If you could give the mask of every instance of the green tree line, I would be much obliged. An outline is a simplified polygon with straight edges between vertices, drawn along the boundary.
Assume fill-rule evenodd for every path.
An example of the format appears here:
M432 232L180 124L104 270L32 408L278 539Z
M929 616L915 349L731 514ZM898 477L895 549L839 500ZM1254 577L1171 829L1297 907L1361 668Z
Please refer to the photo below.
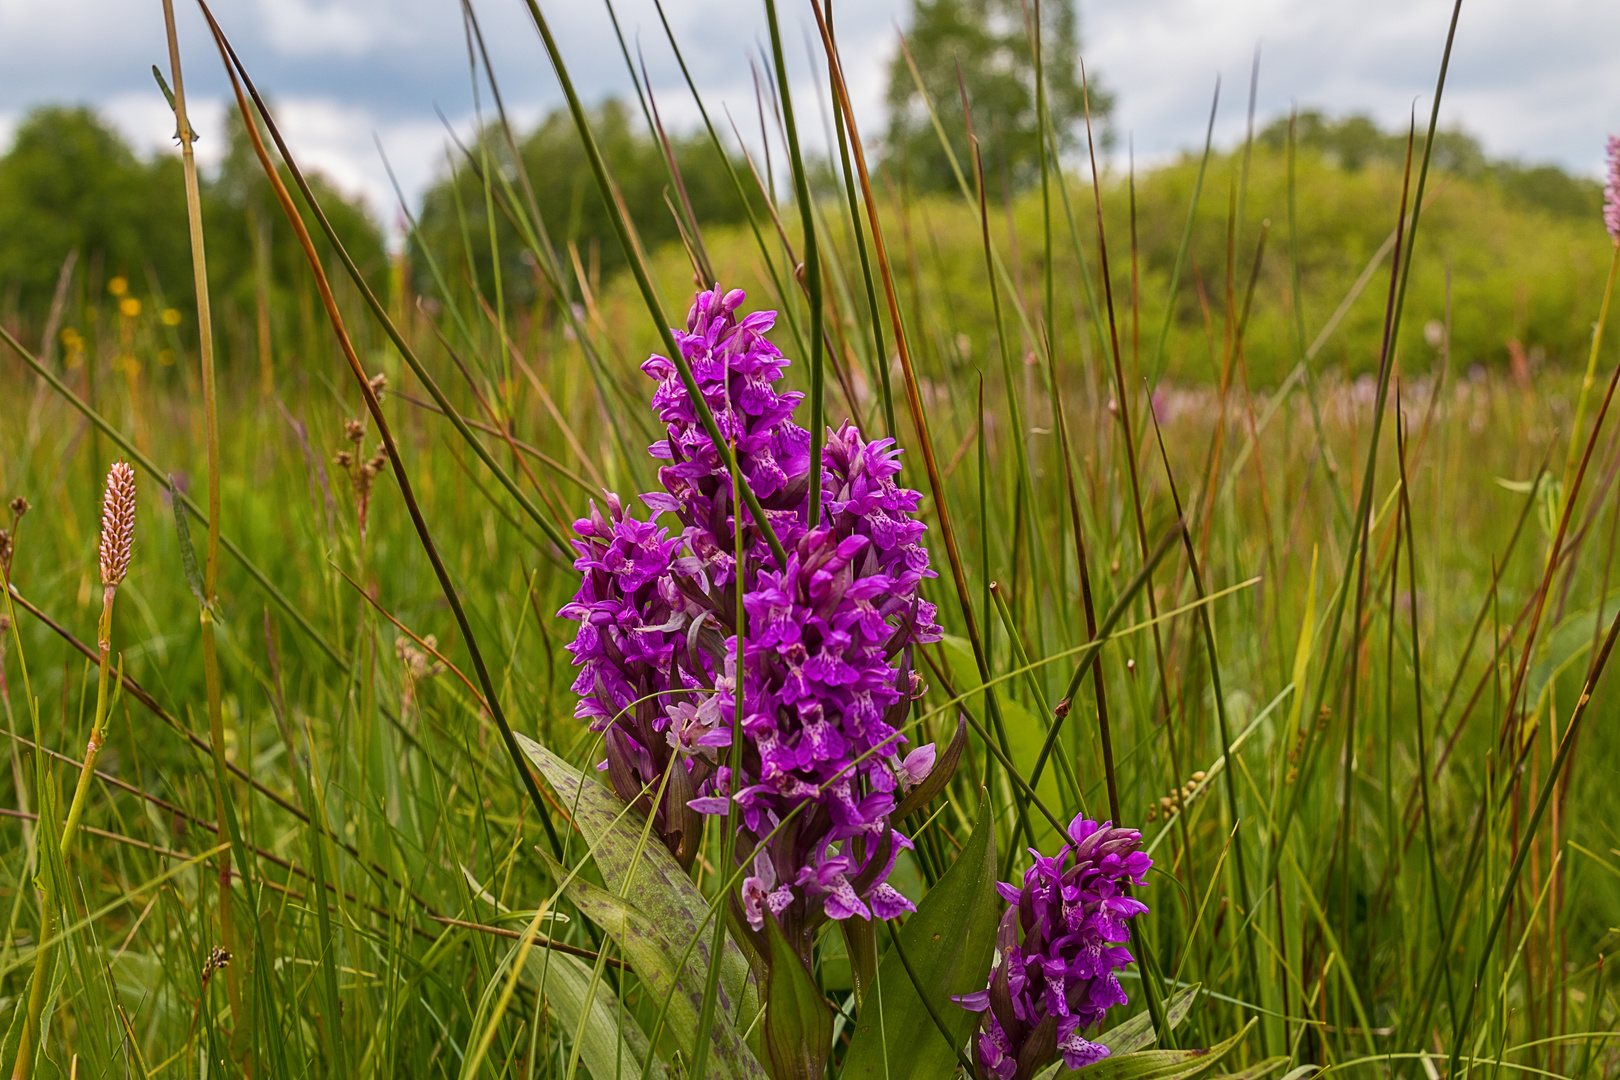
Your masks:
M24 118L9 149L0 158L0 300L10 314L27 322L40 322L54 299L64 264L72 257L75 271L66 279L68 303L121 277L132 293L148 295L189 314L192 308L192 272L181 165L178 155L160 154L144 161L106 121L86 106L37 107ZM217 304L240 304L252 311L263 283L272 309L285 308L308 284L307 268L295 237L287 227L238 116L229 113L222 164L203 184L203 215L208 238L210 285ZM310 184L346 246L369 275L378 278L387 270L383 233L361 204L316 175Z
M1440 266L1451 266L1454 356L1501 362L1520 350L1562 360L1581 353L1589 332L1582 297L1600 285L1606 251L1600 225L1601 185L1553 166L1494 160L1465 132L1437 136L1428 240L1444 249ZM74 290L96 290L116 276L184 311L189 294L190 260L178 159L166 154L142 161L105 121L85 108L46 107L29 114L0 163L0 306L26 323L42 325L68 252L78 252ZM458 152L426 195L406 252L414 290L456 303L496 299L493 251L500 252L501 299L509 306L533 302L541 280L515 223L511 200L533 201L567 272L604 289L624 261L568 116L555 111L514 141L493 129ZM1296 117L1298 244L1307 325L1326 318L1392 226L1385 206L1397 190L1408 143L1404 132L1382 130L1366 116L1332 117L1312 110ZM763 162L722 155L702 129L671 135L667 152L635 107L611 100L594 109L593 125L644 243L684 261L669 156L721 273L734 261L725 251L749 210L770 230ZM229 126L224 161L205 184L204 203L215 301L252 319L262 281L278 327L311 305L302 260L239 123ZM1297 347L1288 262L1285 159L1289 122L1282 117L1257 133L1248 198L1248 249L1259 219L1271 220L1272 234L1248 331L1249 372L1261 383L1282 377ZM1225 304L1225 173L1236 175L1237 157L1214 162L1170 339L1170 367L1185 377L1218 376L1202 342ZM1198 161L1189 156L1137 178L1142 317L1150 343L1179 239L1179 221L1192 192ZM315 188L350 250L379 284L387 266L382 232L361 206L316 177ZM942 340L989 324L968 278L949 257L926 272L930 287L951 293L959 327L941 328ZM1321 359L1356 370L1368 365L1361 339L1376 335L1376 303L1355 304ZM1413 283L1423 320L1408 320L1409 361L1425 354L1424 321L1444 318L1446 282L1438 271ZM957 198L945 192L934 225L941 252L975 244L973 222L949 216ZM923 159L890 133L880 167L897 172ZM1034 176L1027 163L1001 171L1017 190ZM924 171L911 175L908 190L925 192L936 186ZM1128 235L1124 219L1110 226L1115 237ZM1238 251L1237 267L1247 266L1253 251ZM1124 200L1110 200L1110 216L1119 216Z

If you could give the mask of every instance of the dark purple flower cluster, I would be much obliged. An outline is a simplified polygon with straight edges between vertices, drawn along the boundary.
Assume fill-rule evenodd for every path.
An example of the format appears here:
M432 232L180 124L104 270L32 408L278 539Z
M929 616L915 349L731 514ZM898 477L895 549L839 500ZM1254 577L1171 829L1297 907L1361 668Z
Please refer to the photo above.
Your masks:
M663 490L641 497L654 514L675 514L679 533L636 519L609 495L607 518L596 509L576 526L582 589L560 613L582 623L571 649L579 670L577 715L606 733L606 771L619 796L653 813L655 827L678 857L693 857L703 814L728 814L735 790L739 857L759 847L742 892L742 915L758 931L770 910L792 939L829 919L892 917L912 905L885 881L908 839L890 825L899 796L929 775L936 756L932 744L903 753L899 729L921 687L910 666L912 645L940 639L933 606L918 595L922 579L933 576L915 512L921 496L898 485L899 451L888 438L868 443L851 423L829 433L821 462L824 519L813 530L808 522L809 434L791 419L802 395L774 387L788 363L764 335L775 322L772 311L736 316L743 293L700 292L676 340L713 415L788 557L780 566L755 521L733 503L731 478L671 360L655 355L643 367L659 384L652 400L668 436L652 446ZM731 741L736 699L736 599L740 581L745 616L741 772L735 784L722 762ZM645 793L663 784L665 796L655 808ZM740 526L744 558L740 574L735 557Z
M1051 859L1034 852L1035 862L1025 873L1023 888L998 882L998 890L1009 905L999 927L995 960L988 989L955 999L966 1009L983 1014L977 1041L978 1058L986 1073L1002 1080L1027 1080L1060 1054L1066 1068L1077 1069L1109 1055L1108 1047L1086 1040L1081 1033L1100 1021L1108 1008L1128 1000L1114 972L1131 962L1126 921L1148 909L1126 892L1131 885L1142 886L1152 860L1140 850L1141 835L1135 830L1101 825L1078 816L1068 825L1069 842Z

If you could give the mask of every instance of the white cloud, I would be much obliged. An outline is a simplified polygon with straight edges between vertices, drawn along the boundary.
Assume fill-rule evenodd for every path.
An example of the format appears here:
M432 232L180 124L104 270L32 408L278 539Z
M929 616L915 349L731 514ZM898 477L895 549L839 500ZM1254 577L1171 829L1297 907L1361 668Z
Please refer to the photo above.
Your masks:
M1139 164L1200 144L1216 75L1224 77L1217 139L1228 145L1241 137L1253 50L1262 45L1258 113L1263 122L1297 104L1342 113L1367 110L1385 125L1402 124L1416 103L1423 119L1443 46L1452 0L1082 0L1082 30L1088 63L1118 95L1117 127L1133 136ZM473 108L457 0L218 0L216 10L262 89L270 95L299 159L365 199L382 221L395 221L395 199L372 136L381 138L408 199L414 202L443 166L443 135L435 105L465 128ZM1578 0L1469 0L1463 9L1442 119L1479 135L1491 153L1555 161L1591 173L1600 166L1603 135L1620 122L1620 4ZM169 148L172 124L150 77L151 63L168 68L158 4L107 0L0 0L0 147L28 107L52 100L95 103L145 153ZM730 137L727 108L757 153L759 122L749 58L758 61L767 32L759 0L666 0L665 11L714 121ZM523 126L560 102L560 90L520 0L478 0L477 7L510 113ZM911 0L839 0L838 35L861 129L869 141L881 136L887 64L895 49L895 22L908 16ZM620 49L602 5L578 0L541 0L581 92L589 99L630 92ZM700 121L651 0L617 0L616 9L631 52L643 52L665 123L688 131ZM203 161L216 161L227 89L202 25L188 5L180 5L181 37ZM817 40L806 6L783 4L785 44L803 136L813 146L825 141L817 95L825 96L824 73L807 61L806 39Z
M362 198L378 221L388 223L391 230L398 228L398 201L377 143L381 145L413 212L438 171L447 135L436 117L398 121L381 120L369 110L321 99L287 98L275 105L277 120L293 154L303 168L323 173L341 192Z
M98 104L99 111L140 155L148 157L159 154L178 153L174 115L162 95L155 88L148 92L128 92L117 94ZM222 101L188 97L187 112L197 139L194 148L199 165L206 170L218 165L224 154L224 110Z
M1216 137L1229 143L1242 135L1251 64L1257 44L1262 49L1257 113L1262 120L1284 113L1295 103L1339 113L1366 110L1387 126L1404 125L1415 103L1421 124L1426 120L1452 9L1450 0L1370 0L1332 4L1301 0L1096 0L1085 7L1088 53L1120 96L1119 125L1136 134L1137 146L1165 150L1193 147L1201 141L1215 75L1223 75L1223 104ZM1620 5L1571 0L1543 0L1532 6L1505 0L1470 0L1462 9L1442 110L1442 124L1458 124L1482 139L1489 153L1555 161L1590 173L1598 168L1605 128L1620 123L1620 58L1610 44L1620 39Z
M420 26L437 12L442 15L444 4L426 4L418 0L258 0L257 13L266 38L273 47L287 56L322 56L361 57L375 50L395 48L421 43Z

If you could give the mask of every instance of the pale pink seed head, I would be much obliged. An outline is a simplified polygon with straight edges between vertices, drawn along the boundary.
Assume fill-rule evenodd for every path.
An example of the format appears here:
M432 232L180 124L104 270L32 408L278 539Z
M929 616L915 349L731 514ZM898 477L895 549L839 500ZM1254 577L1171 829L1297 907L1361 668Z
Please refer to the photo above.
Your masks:
M100 571L104 588L116 588L126 575L132 552L136 504L136 485L134 469L126 462L118 461L111 466L107 478L104 494L99 552Z

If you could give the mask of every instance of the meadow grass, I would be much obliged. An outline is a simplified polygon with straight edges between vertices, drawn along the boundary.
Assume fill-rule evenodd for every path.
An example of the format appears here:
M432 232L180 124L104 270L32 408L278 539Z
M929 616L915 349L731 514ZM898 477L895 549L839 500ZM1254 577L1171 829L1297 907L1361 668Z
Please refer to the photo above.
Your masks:
M525 959L537 948L579 958L649 1032L661 997L569 902L542 852L601 885L562 803L515 761L506 726L588 772L601 751L574 712L569 623L554 614L578 587L562 540L599 492L651 489L652 383L637 368L698 281L755 282L748 306L775 307L795 389L825 384L825 415L899 438L909 484L922 490L945 642L919 651L928 684L913 736L945 742L963 713L975 731L955 780L914 826L895 883L916 900L970 840L981 784L988 790L1004 878L1058 843L1050 820L1082 812L1142 829L1156 863L1119 1020L1195 983L1201 995L1163 1046L1210 1047L1243 1033L1219 1068L1248 1075L1314 1066L1382 1075L1615 1075L1619 1009L1601 960L1620 936L1620 716L1601 668L1612 618L1620 440L1601 394L1616 357L1599 350L1596 385L1558 368L1496 375L1473 367L1446 330L1485 300L1438 292L1420 204L1423 153L1364 213L1369 244L1353 320L1301 304L1300 227L1291 159L1249 189L1246 154L1210 158L1198 203L1146 204L1139 234L1127 187L1049 173L1041 191L999 209L968 159L960 199L927 204L875 192L851 122L838 195L809 202L795 137L779 126L800 197L771 195L747 231L710 237L671 194L687 243L631 259L631 273L596 289L577 258L545 235L521 180L469 154L486 202L465 208L470 226L508 215L525 237L538 300L516 307L457 250L413 251L435 287L418 297L401 267L373 305L334 259L322 269L352 354L329 332L314 283L299 310L279 312L266 394L258 322L221 326L218 384L153 302L132 312L97 281L68 290L60 318L75 344L50 356L35 327L9 327L0 380L0 487L32 503L13 533L1 690L9 749L0 832L0 1027L19 1032L51 883L67 898L39 1076L583 1076L579 1044ZM55 839L96 708L96 518L106 465L120 456L138 464L141 514L110 637L122 674L78 842L65 860ZM818 951L819 985L854 1027L850 959L835 934ZM1194 255L1141 275L1134 240L1151 228ZM713 897L731 850L711 823L693 875ZM1260 326L1287 362L1251 381L1244 344ZM931 209L976 236L941 259ZM691 1063L667 1029L654 1038L677 1070ZM1118 618L1101 651L1081 652L1110 612ZM1443 329L1432 345L1410 337L1428 319ZM218 563L195 553L218 528ZM852 119L832 77L831 114Z

